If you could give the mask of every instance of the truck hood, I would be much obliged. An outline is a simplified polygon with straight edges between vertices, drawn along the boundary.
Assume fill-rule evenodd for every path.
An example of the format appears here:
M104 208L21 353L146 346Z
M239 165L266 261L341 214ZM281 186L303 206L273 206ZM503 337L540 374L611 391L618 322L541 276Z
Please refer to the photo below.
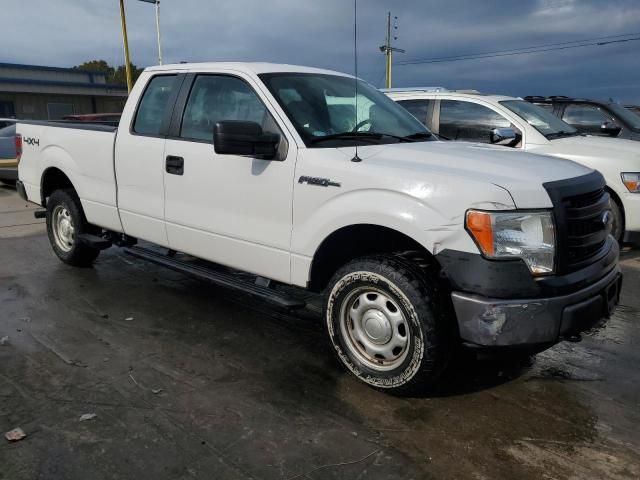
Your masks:
M567 160L524 152L508 148L475 143L434 141L430 142L402 143L377 146L358 147L359 157L372 164L386 165L395 169L406 170L407 175L417 176L433 174L470 179L496 185L507 190L518 208L544 208L553 206L542 184L548 182L581 176L590 173L591 169ZM343 153L353 155L353 148Z
M610 164L614 161L618 171L640 171L640 143L636 141L621 139L591 136L576 136L549 141L546 145L533 148L533 152L572 160L599 170L603 161Z

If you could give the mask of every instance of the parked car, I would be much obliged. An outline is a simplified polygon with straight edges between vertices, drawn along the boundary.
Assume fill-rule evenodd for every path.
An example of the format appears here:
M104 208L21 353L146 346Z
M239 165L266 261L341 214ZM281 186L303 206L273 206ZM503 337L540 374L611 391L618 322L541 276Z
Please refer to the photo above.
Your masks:
M16 131L15 120L11 119L0 119L0 182L11 185L14 185L18 177L18 168L16 149Z
M640 117L619 104L611 101L602 101L561 96L542 97L536 96L528 96L524 99L546 109L582 133L590 135L619 138L640 141Z
M104 124L117 126L122 115L118 113L95 113L93 114L65 115L62 119L66 121L81 122L85 122L100 123Z
M448 90L439 88L389 90L388 95L407 109L430 129L444 139L483 143L491 143L531 152L572 160L602 172L606 180L606 188L612 199L613 235L620 241L636 242L640 240L640 144L632 141L581 135L571 126L556 117L547 110L518 98Z
M617 244L610 234L609 196L601 173L572 162L500 148L438 141L420 122L372 86L345 74L312 68L270 64L212 63L159 66L146 69L130 92L118 129L98 125L18 123L24 149L20 160L18 190L23 197L44 207L51 248L65 264L87 266L111 244L126 246L129 254L269 301L286 309L301 308L314 292L323 301L326 330L339 361L360 380L379 389L411 394L435 383L459 343L493 349L503 347L540 351L564 338L573 337L610 314L619 297L621 283ZM153 249L132 246L138 239L157 244Z
M625 108L640 116L640 106L638 105L626 105Z

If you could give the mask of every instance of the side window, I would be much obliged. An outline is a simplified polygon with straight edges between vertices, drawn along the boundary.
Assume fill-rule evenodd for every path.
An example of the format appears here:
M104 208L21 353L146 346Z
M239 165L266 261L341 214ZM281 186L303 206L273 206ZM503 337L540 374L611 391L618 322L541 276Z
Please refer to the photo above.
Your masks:
M408 111L422 123L427 126L427 116L430 104L432 101L423 99L421 100L401 100L397 102Z
M251 121L259 124L265 133L276 133L282 135L275 121L253 89L244 81L236 77L219 75L199 75L194 82L183 116L180 134L181 138L213 142L213 130L216 123L221 121L232 120Z
M553 104L545 103L538 103L534 104L544 109L553 114L554 112L554 106Z
M440 107L440 136L446 139L473 142L490 143L490 131L496 128L500 128L511 127L511 123L499 114L484 106L475 103L452 100L441 100Z
M133 127L135 133L146 135L159 135L161 127L169 101L174 84L175 75L162 75L153 77L146 87L137 111Z
M566 106L562 119L567 123L571 125L583 133L587 133L595 135L604 135L601 131L601 127L603 123L613 121L604 111L594 105L582 104L572 104Z

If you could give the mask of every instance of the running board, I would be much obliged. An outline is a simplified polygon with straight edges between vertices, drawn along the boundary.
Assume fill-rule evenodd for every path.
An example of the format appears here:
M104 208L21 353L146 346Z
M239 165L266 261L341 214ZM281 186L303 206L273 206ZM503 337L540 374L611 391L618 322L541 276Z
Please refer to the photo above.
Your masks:
M201 266L192 264L152 250L136 246L129 248L125 248L125 253L133 256L168 268L175 271L195 277L199 279L208 281L216 285L241 291L247 294L284 308L292 310L304 308L307 303L303 300L297 299L278 292L276 290L244 280L239 279L232 274L218 271Z

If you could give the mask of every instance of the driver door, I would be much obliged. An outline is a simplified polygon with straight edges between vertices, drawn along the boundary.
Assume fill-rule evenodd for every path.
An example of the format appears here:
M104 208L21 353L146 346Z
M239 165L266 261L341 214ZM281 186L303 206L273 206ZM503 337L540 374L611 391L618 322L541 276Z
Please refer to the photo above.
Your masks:
M230 75L198 74L185 81L183 93L189 92L183 108L177 107L172 124L172 136L167 140L165 148L165 219L170 248L238 269L286 282L290 281L290 245L292 222L292 201L296 152L295 144L288 140L284 129L280 127L249 79ZM265 160L242 156L216 154L213 143L213 129L216 121L239 120L258 122L265 132L280 134L279 154L275 160Z

